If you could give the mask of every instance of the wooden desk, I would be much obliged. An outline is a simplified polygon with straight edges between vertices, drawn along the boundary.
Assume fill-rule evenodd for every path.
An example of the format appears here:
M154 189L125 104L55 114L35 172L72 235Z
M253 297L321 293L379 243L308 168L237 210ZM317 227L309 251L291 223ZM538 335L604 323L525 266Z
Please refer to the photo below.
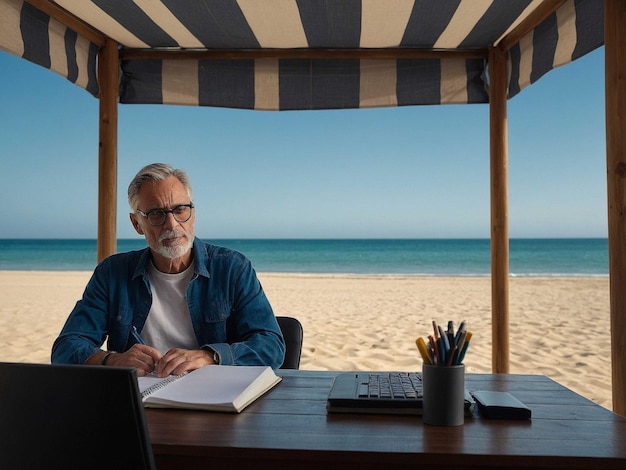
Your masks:
M421 417L327 414L325 407L327 394L336 372L280 371L284 379L278 386L238 415L195 411L146 409L146 416L158 469L226 469L253 468L257 470L282 468L313 469L389 468L393 464L426 468L498 468L535 469L542 468L587 469L626 469L626 419L599 406L544 376L469 374L465 377L468 390L490 390L509 391L532 409L532 421L506 421L466 418L464 426L447 428L423 425Z

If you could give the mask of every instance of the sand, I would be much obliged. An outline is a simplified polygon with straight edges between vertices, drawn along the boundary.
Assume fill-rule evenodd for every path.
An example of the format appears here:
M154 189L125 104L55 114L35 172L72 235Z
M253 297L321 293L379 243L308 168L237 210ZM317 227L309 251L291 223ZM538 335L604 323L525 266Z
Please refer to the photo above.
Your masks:
M422 362L415 345L415 338L430 335L432 319L443 325L452 320L457 323L464 320L474 336L464 361L467 372L491 373L491 299L490 278L305 275L260 273L259 277L276 314L296 317L303 323L304 339L301 369L316 370L420 370ZM611 390L609 288L608 278L512 278L510 282L510 349L511 373L544 374L604 407L611 409ZM80 297L91 272L44 272L0 271L0 361L49 363L51 346L73 306Z

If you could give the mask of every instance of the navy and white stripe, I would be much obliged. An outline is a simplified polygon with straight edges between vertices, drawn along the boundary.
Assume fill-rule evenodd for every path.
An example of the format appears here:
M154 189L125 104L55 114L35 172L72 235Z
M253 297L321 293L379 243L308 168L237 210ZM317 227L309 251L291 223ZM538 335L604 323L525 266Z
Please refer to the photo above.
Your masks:
M510 50L508 59L509 65L509 98L514 96L527 86L535 82L552 69L571 62L603 45L604 41L604 2L599 0L570 0L549 17L540 25L532 31Z
M55 0L59 5L121 45L122 49L277 49L320 48L338 49L399 48L454 50L488 50L541 4L540 0L299 0ZM326 109L441 104L488 103L486 58L451 58L411 59L277 59L257 58L230 60L186 59L125 59L121 64L120 101L124 103L174 104L268 110ZM567 0L557 11L524 37L508 53L509 97L513 96L552 69L578 58L603 44L603 0ZM95 94L96 47L26 3L16 0L0 0L0 47L60 73ZM4 10L12 7L15 11L10 20L5 19Z
M98 47L75 32L22 0L1 0L0 5L0 48L51 70L66 78L70 81L84 88L94 95L98 94L99 90L96 74L96 69Z

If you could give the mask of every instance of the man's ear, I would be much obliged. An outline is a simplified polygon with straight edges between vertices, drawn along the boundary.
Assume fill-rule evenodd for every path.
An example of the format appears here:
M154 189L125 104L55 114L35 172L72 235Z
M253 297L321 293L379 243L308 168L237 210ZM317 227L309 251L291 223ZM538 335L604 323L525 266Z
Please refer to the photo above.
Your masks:
M130 212L129 216L132 224L137 233L144 236L144 232L139 223L137 219L137 218L136 214Z

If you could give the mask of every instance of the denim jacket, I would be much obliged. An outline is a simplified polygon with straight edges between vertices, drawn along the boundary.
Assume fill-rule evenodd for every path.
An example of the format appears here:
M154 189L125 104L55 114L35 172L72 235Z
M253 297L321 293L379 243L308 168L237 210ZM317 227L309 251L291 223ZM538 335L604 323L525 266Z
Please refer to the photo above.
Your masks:
M194 273L187 290L187 300L194 332L201 348L209 348L218 353L221 365L268 365L274 368L280 367L284 358L285 344L274 314L249 259L234 250L206 243L195 237L193 247ZM148 267L151 257L150 248L112 255L101 262L95 269L82 297L74 307L52 349L52 363L82 364L91 356L99 351L108 335L108 350L122 352L127 350L136 342L131 333L133 326L141 331L147 318L152 301Z

